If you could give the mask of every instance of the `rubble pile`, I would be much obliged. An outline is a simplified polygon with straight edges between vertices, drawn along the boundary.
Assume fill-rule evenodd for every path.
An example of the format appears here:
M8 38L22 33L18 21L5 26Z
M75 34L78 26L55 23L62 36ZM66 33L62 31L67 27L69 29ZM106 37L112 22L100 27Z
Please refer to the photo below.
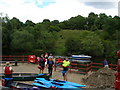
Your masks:
M83 78L83 82L87 85L90 85L91 87L100 88L110 88L114 87L115 76L114 75L115 71L111 69L107 68L103 68L99 69L99 70L95 72L90 75L89 75L85 78Z

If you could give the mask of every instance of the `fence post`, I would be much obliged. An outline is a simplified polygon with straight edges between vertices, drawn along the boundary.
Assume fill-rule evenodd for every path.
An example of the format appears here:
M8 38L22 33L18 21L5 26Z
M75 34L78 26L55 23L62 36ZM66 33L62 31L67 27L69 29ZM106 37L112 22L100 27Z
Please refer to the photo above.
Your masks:
M88 69L88 63L86 66L86 75L88 75L88 71L89 67Z
M91 62L90 65L90 71L92 71L92 66L93 62Z
M55 71L56 71L56 67L58 66L56 66L57 64L55 59L54 70Z
M24 63L24 56L22 54L22 63Z

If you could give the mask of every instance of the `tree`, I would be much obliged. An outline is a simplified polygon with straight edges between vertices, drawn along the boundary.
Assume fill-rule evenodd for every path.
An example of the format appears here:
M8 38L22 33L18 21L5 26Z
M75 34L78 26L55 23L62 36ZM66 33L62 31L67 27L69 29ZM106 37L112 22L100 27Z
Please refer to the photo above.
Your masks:
M66 54L82 54L82 53L81 50L82 52L81 47L82 49L81 43L79 39L75 37L71 37L67 39L65 43L66 50Z
M42 23L49 23L51 21L48 19L44 19Z
M67 20L64 21L59 24L59 27L62 29L71 29L69 23L69 21Z
M87 24L89 29L87 30L91 30L93 25L95 25L95 21L98 17L98 15L93 13L92 11L91 13L89 13L87 20Z
M102 56L104 51L104 47L103 46L102 41L99 36L94 33L95 32L87 31L82 31L80 34L81 42L82 46L82 50L84 51L81 51L85 54L93 56Z
M80 15L79 15L75 17L73 17L68 20L70 29L72 29L83 30L84 28L84 24L85 26L86 22L85 18Z
M34 36L30 33L27 31L24 30L20 31L15 31L12 36L13 36L12 39L13 37L11 44L11 45L13 49L13 50L25 52L26 51L33 51L34 46L33 48L34 44Z
M37 46L36 48L43 51L50 52L54 52L53 49L54 51L55 39L56 39L52 34L52 33L45 32L41 32L41 36L37 39L36 47Z
M2 52L3 56L5 54L7 54L11 52L11 45L10 47L11 39L11 35L13 32L12 25L10 21L8 16L6 16L2 18L2 48L3 54Z
M92 31L94 31L98 30L97 26L93 25L91 28Z
M25 26L34 26L36 24L32 22L33 21L28 20L25 22Z
M108 17L105 13L100 13L97 19L96 18L95 24L99 30L103 30L103 25L104 27L105 22Z
M84 54L94 56L102 56L104 52L104 49L102 41L100 37L93 32L91 31L87 31L85 30L83 31L77 36L70 37L67 39L65 44L66 50L67 53L76 54Z
M112 35L115 31L117 27L116 28L116 23L115 19L111 18L107 18L105 21L103 28L103 29L109 33L109 35Z
M117 51L116 44L113 44L113 41L107 40L103 40L104 50L104 58L106 58L110 61L114 63L115 62L117 61L113 60L116 58L116 53Z
M49 32L59 32L61 29L57 26L50 26L49 28Z
M12 29L19 29L24 26L23 22L19 21L19 19L18 19L14 17L10 20L10 21L12 25Z
M53 25L58 25L59 23L59 21L58 20L54 20L50 23Z

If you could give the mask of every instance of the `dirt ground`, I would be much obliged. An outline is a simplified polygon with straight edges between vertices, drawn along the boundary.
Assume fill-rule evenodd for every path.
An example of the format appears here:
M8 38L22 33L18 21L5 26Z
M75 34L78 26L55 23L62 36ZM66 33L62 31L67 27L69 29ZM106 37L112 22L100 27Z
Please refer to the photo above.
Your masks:
M36 67L39 65L35 64L21 63L19 63L18 66L12 66L14 70L15 73L39 73L39 69ZM83 75L75 73L70 73L69 71L68 76L68 81L73 82L80 84L85 84L83 83L82 82L82 78L86 76L84 75ZM52 78L54 79L58 79L63 80L62 74L61 71L57 70L55 71L53 71L53 75ZM47 70L49 69L45 68L44 73L48 73ZM32 83L30 82L25 82L28 83Z

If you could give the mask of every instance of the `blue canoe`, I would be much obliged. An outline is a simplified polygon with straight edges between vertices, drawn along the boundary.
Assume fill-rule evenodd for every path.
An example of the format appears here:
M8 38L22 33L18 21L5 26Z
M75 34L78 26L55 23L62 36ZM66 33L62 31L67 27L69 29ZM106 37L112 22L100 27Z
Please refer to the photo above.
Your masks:
M33 85L47 88L53 87L60 88L77 88L86 87L86 85L83 85L71 82L67 81L58 80L50 79L40 78L36 78L35 82L38 82L36 83L32 83Z
M64 85L62 86L54 84L48 84L50 83L43 85L39 83L31 83L34 85L40 87L49 88L53 87L58 88L79 88L77 87L76 87L68 85Z

